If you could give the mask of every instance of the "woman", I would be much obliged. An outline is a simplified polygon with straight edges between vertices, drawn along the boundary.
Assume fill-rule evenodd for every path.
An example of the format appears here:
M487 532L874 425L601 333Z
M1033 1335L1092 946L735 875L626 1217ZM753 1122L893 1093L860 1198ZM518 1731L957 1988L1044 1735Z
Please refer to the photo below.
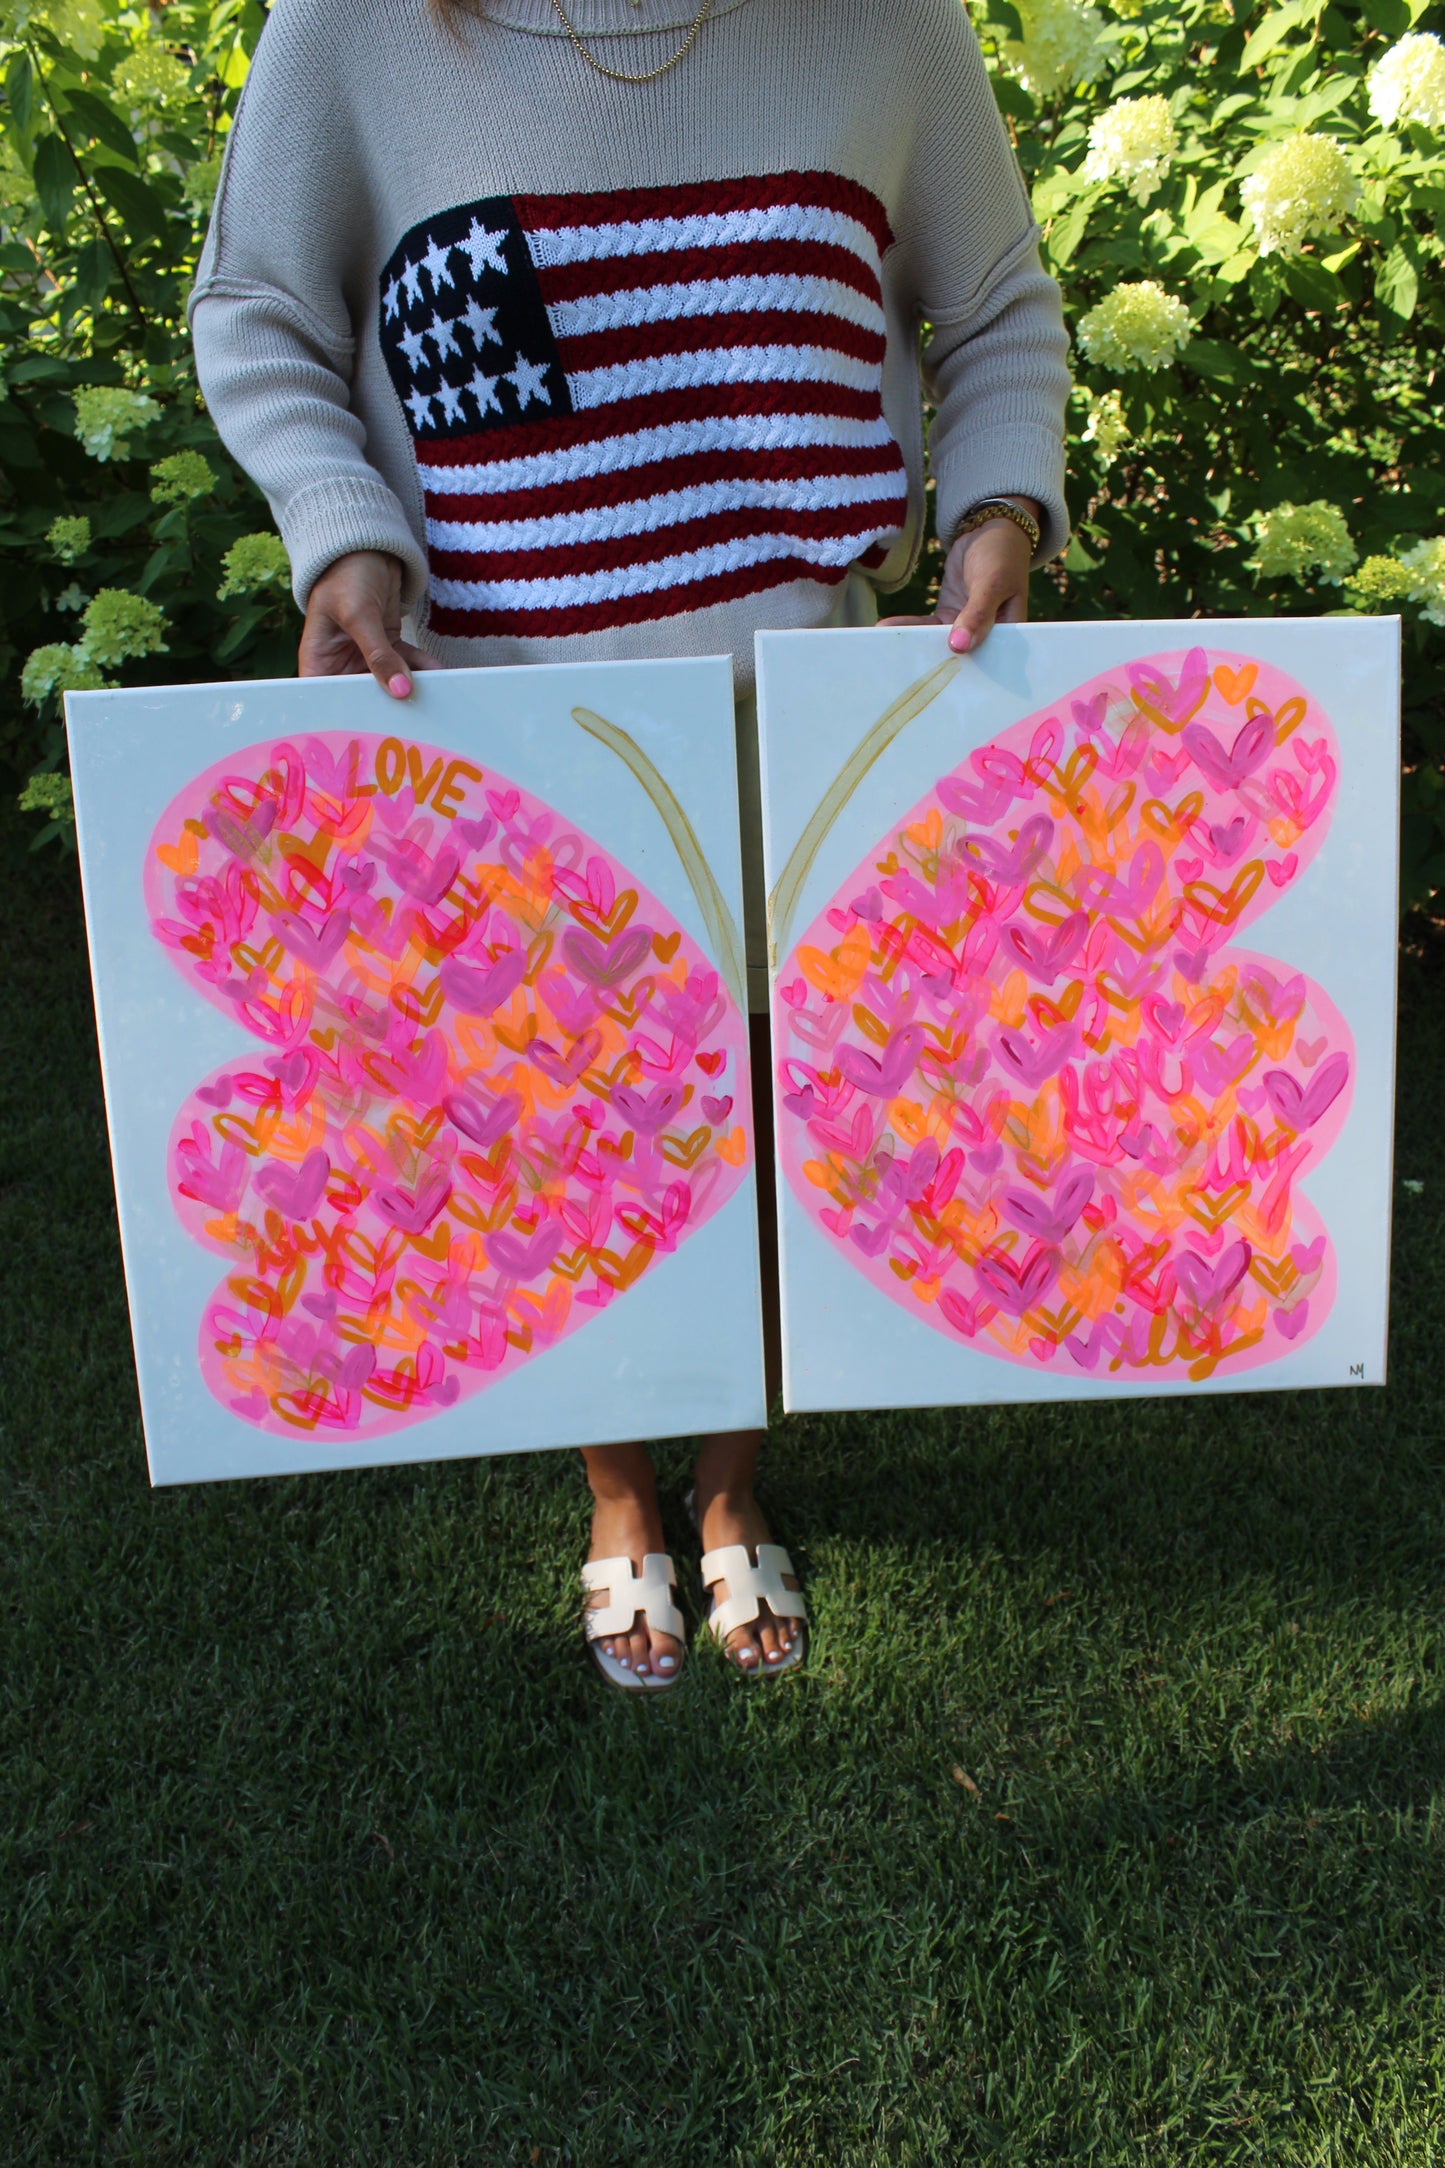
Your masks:
M191 308L201 386L223 439L267 494L294 567L302 675L368 670L399 700L419 667L731 652L735 659L758 1134L768 1134L765 955L752 662L756 629L869 623L915 561L924 521L923 383L937 408L929 451L947 560L939 608L959 649L1025 613L1029 567L1061 546L1065 341L1057 289L1040 268L1029 204L959 0L702 0L477 0L278 0L246 87ZM590 1644L613 1683L655 1688L675 1682L684 1656L649 1456L641 1443L583 1451L593 1495ZM693 1494L715 1627L740 1671L767 1676L802 1658L804 1605L753 1494L760 1432L704 1439Z

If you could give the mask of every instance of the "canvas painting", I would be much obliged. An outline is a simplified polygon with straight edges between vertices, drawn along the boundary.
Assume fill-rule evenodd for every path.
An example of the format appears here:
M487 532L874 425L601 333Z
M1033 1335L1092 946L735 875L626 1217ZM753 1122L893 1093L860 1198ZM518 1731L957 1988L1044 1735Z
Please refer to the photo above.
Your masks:
M85 693L67 699L80 854L124 1257L151 1480L168 1483L674 1435L761 1424L764 1402L730 663L695 661L424 673L404 707L362 677Z
M780 1205L786 1405L806 1410L1384 1383L1391 1195L1399 756L1399 621L1340 619L996 627L975 656L952 657L941 627L758 637Z

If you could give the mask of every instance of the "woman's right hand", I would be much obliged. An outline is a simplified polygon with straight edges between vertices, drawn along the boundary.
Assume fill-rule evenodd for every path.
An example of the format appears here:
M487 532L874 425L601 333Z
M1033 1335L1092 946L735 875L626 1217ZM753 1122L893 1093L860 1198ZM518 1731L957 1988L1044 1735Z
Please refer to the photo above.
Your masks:
M412 671L441 667L436 660L400 638L402 567L398 558L379 552L357 550L335 561L316 581L310 592L298 654L300 677L370 673L390 696L404 700L412 691Z

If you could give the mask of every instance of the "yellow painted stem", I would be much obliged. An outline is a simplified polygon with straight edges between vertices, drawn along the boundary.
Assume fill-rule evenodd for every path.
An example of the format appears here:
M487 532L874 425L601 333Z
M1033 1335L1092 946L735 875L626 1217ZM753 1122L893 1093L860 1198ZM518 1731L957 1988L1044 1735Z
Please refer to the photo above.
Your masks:
M662 818L698 903L721 975L741 1012L747 1013L747 992L742 948L736 924L687 817L674 792L647 755L629 734L588 708L574 707L571 714L578 725L613 751L633 773Z
M881 715L856 748L825 793L798 840L768 900L768 941L770 965L776 970L779 952L784 950L798 899L823 841L871 767L906 725L930 704L958 672L965 658L950 653L941 664L909 686Z

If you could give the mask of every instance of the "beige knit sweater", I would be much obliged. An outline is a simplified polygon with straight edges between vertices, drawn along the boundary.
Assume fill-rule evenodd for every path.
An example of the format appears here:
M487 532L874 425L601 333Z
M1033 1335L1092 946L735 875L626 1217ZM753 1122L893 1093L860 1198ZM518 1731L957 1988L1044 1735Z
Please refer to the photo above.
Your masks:
M858 594L904 581L924 526L923 384L937 406L930 453L941 533L985 494L1027 494L1046 506L1044 555L1064 539L1062 435L1066 344L1057 289L1040 267L1028 201L960 0L719 0L683 63L645 86L607 81L567 41L549 0L494 0L451 31L419 0L278 0L252 63L191 308L200 382L222 438L267 494L291 557L298 602L329 562L362 547L396 554L416 635L447 663L732 652L747 683L754 629L819 625L858 613ZM571 0L571 18L600 60L635 73L657 65L682 41L689 0Z

